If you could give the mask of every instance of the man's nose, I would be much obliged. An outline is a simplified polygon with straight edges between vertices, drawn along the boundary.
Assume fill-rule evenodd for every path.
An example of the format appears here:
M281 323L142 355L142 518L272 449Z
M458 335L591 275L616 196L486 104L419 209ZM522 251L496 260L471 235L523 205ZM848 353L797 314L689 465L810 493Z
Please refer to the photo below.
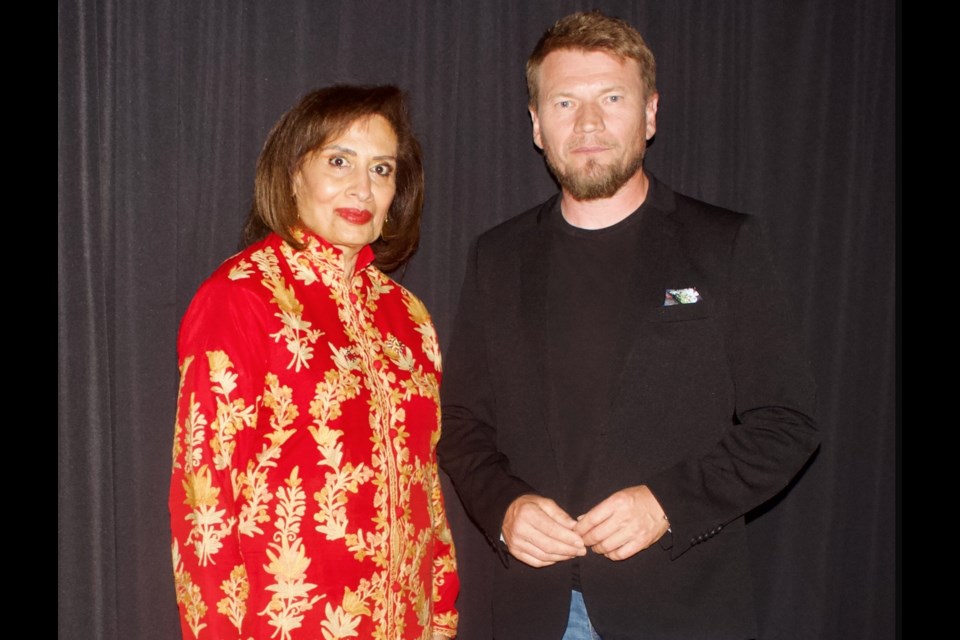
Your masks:
M576 133L589 133L604 130L603 114L599 106L591 103L584 103L578 110L575 126Z

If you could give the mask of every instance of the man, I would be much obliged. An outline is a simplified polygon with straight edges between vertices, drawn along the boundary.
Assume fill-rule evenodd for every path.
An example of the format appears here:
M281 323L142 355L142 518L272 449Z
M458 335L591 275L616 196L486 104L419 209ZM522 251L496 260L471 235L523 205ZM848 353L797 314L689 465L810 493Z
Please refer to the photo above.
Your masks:
M469 513L501 556L495 571L493 624L496 638L634 638L749 638L755 636L743 515L782 490L817 447L812 380L787 328L785 306L754 220L677 194L642 169L646 143L656 132L657 100L654 57L638 32L624 22L593 12L564 17L542 37L526 65L534 140L561 187L561 194L480 236L470 256L444 382L444 423L438 454Z

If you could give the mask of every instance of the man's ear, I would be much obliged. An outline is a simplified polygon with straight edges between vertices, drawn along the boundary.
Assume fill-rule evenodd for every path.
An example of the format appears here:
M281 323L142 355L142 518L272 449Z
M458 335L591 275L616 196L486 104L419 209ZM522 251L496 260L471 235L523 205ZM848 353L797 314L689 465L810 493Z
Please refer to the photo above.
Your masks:
M532 135L534 143L539 149L543 149L540 126L538 115L536 108L532 106L528 108L532 124Z
M646 140L650 140L655 135L656 129L656 115L657 113L659 94L655 93L648 98L645 106L646 132Z

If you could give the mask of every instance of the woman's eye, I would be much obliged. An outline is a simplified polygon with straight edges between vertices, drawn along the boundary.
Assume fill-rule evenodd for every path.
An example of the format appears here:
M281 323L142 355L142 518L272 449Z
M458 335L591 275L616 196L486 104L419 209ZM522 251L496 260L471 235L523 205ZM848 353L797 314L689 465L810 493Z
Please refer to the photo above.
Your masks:
M389 177L393 172L393 167L389 165L376 165L373 170L378 175L382 177Z
M332 156L329 161L329 165L339 168L348 166L348 163L345 157L339 156Z

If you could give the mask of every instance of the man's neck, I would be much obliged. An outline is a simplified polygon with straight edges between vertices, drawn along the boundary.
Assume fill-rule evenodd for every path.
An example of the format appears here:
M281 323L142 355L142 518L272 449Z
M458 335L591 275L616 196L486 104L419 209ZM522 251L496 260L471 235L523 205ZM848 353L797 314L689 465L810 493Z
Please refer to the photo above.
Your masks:
M623 220L636 210L646 199L649 185L649 181L642 168L610 198L591 200L577 200L564 190L562 195L561 208L565 220L574 227L585 229L602 229L613 225Z

